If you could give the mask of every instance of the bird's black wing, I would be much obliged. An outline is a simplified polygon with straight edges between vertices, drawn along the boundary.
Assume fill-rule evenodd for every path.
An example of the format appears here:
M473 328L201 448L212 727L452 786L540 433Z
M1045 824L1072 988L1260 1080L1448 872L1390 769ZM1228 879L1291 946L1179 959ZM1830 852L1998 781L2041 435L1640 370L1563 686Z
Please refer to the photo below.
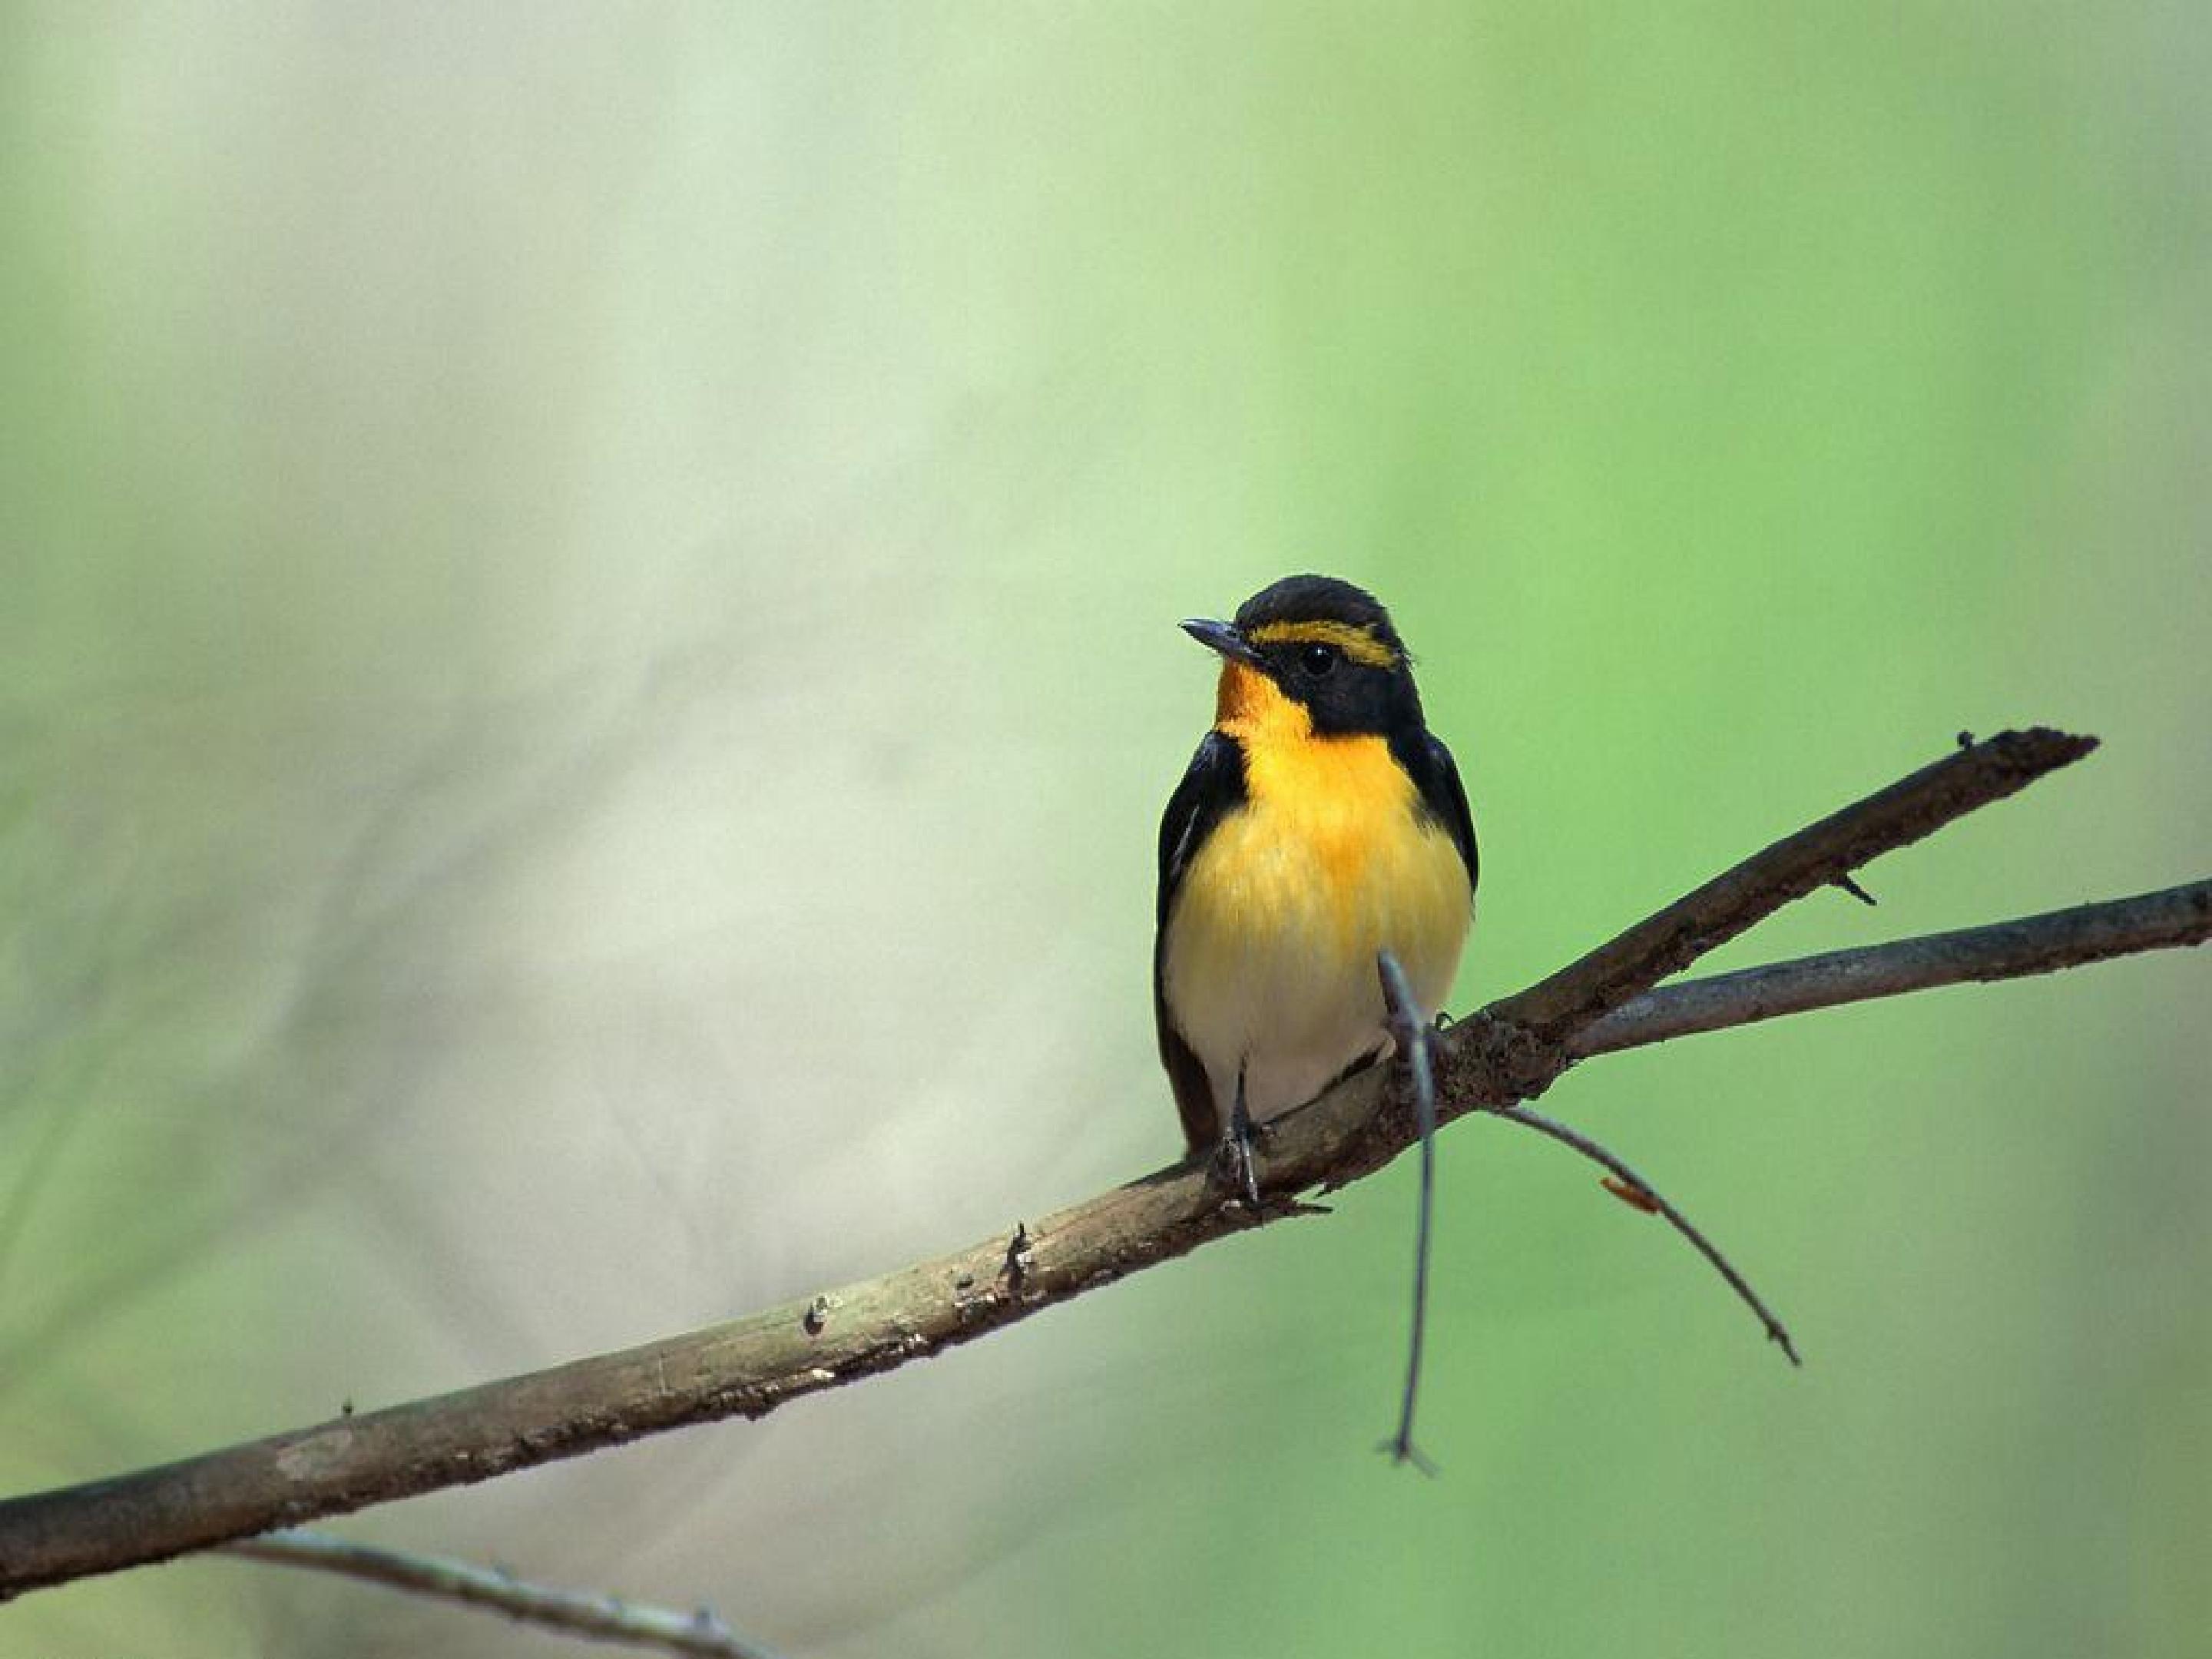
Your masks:
M1168 921L1176 892L1196 852L1224 817L1247 799L1243 752L1235 739L1217 731L1202 740L1164 814L1159 834L1154 977L1156 1022L1161 1057L1169 1076L1191 1152L1212 1146L1222 1128L1205 1066L1174 1025L1166 1005L1164 983L1164 949Z
M1444 743L1425 729L1416 728L1390 739L1394 755L1415 782L1425 806L1452 838L1466 866L1471 896L1477 883L1479 862L1476 840L1468 799L1455 761Z

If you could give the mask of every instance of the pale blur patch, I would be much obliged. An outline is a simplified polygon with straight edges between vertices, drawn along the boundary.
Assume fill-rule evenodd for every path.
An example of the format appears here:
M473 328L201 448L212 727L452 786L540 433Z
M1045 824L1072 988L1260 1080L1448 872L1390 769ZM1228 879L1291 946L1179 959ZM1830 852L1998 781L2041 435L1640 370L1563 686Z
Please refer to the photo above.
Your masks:
M822 100L882 75L829 32L611 21L586 9L518 36L512 17L424 11L133 15L97 36L59 15L19 79L45 77L44 160L69 180L46 228L70 276L46 350L69 382L36 491L16 498L0 868L6 880L0 1358L7 1488L68 1480L678 1330L961 1244L1176 1149L1144 1026L1152 823L1204 704L1202 671L1165 750L1130 737L1129 662L1182 660L1170 625L1189 595L1075 592L1037 553L1095 481L975 344L998 325L977 317L948 353L879 182L888 140ZM817 1582L822 1537L750 1483L827 1507L969 1437L1039 1355L1005 1343L984 1389L915 1385L362 1522L376 1534L526 1564L543 1576L720 1602L741 1626L802 1633L867 1575L883 1619L919 1595L917 1537L939 1574L964 1570L991 1487L957 1477ZM232 1567L76 1589L28 1604L33 1639L221 1653L258 1606L281 1646L534 1652L536 1638ZM1133 617L1159 628L1145 648L1107 642Z

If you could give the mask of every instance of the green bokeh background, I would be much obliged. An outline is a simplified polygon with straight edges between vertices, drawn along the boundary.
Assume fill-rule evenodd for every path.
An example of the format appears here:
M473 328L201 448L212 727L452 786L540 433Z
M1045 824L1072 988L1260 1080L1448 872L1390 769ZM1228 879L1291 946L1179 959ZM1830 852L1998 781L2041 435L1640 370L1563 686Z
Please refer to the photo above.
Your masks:
M1176 1150L1146 1006L1153 823L1209 707L1207 665L1172 626L1297 568L1361 580L1395 605L1474 797L1486 878L1460 1005L1510 990L1770 838L1941 753L1957 731L2045 720L2101 734L2095 760L1869 872L1880 909L1816 896L1723 954L1731 965L2136 891L2208 873L2212 563L2212 35L2195 7L134 7L23 3L0 23L0 1487L57 1485L665 1333L935 1253L1149 1167ZM1424 1481L1382 1462L1402 1342L1411 1171L932 1363L779 1413L354 1518L347 1532L723 1614L791 1654L2212 1652L2212 1316L2204 960L2170 956L1822 1015L1605 1060L1551 1096L1696 1212L1785 1311L1808 1358L1792 1375L1696 1261L1549 1146L1477 1122L1445 1137ZM0 1610L0 1654L525 1655L558 1641L353 1586L201 1561L40 1595Z

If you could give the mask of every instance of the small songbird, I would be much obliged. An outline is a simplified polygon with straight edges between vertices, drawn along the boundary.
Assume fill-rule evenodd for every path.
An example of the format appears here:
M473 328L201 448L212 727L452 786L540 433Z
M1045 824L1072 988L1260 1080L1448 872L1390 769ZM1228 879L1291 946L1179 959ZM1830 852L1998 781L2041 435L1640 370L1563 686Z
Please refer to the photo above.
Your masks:
M1181 627L1223 658L1213 722L1169 804L1160 829L1154 981L1158 1043L1192 1152L1216 1146L1234 1181L1256 1205L1251 1127L1305 1102L1393 1048L1377 956L1386 947L1398 957L1424 1022L1432 1018L1449 989L1471 922L1478 854L1468 800L1449 750L1427 730L1407 652L1384 607L1365 591L1337 579L1310 574L1284 578L1245 602L1231 622L1189 620Z

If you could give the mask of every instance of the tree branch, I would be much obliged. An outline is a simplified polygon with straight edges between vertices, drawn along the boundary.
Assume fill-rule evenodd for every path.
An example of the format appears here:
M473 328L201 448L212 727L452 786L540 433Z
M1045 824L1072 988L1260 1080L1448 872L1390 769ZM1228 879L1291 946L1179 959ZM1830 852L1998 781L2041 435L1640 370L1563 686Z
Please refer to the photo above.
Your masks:
M1961 745L1958 751L1772 845L1531 988L1492 1007L1494 1016L1556 1039L1673 975L1790 902L1823 885L1839 883L1882 854L1914 843L1966 813L2013 794L2038 779L2094 751L2097 739L2038 727Z
M743 1639L704 1607L690 1613L523 1581L508 1573L450 1558L424 1555L355 1541L315 1529L293 1528L221 1546L222 1553L248 1559L316 1570L440 1600L502 1613L516 1620L583 1637L714 1659L775 1659L770 1650Z
M0 1595L154 1560L310 1519L479 1480L694 1422L764 1415L787 1401L924 1358L1253 1224L1249 1213L1212 1185L1204 1158L1156 1172L1018 1231L879 1278L683 1336L216 1451L169 1465L0 1503ZM1972 745L1761 853L1547 980L1443 1032L1436 1043L1437 1121L1536 1097L1573 1061L1581 1029L1788 901L2090 751L2094 740L2036 730ZM1274 1124L1261 1151L1270 1217L1296 1212L1297 1193L1346 1183L1382 1166L1413 1140L1413 1113L1385 1067L1371 1067ZM2098 955L2201 942L2212 925L2199 898L2180 921L2109 933L2089 955L1989 955L1988 975L2038 972ZM1622 1026L1600 1053L1697 1029L1624 1007L1623 1020L1650 1019L1643 1036ZM1932 943L1917 939L1856 955L1919 960ZM1946 938L1956 941L2048 922L2043 918ZM1816 958L1808 973L1832 987L1836 975ZM1761 995L1783 996L1788 976Z
M1817 1009L1965 982L1987 981L2043 974L2129 954L2203 943L2212 927L2212 881L2199 881L2131 897L2056 911L2007 922L1825 954L1711 976L1650 992L1623 1005L1580 1032L1566 1044L1571 1057L1579 1059Z

